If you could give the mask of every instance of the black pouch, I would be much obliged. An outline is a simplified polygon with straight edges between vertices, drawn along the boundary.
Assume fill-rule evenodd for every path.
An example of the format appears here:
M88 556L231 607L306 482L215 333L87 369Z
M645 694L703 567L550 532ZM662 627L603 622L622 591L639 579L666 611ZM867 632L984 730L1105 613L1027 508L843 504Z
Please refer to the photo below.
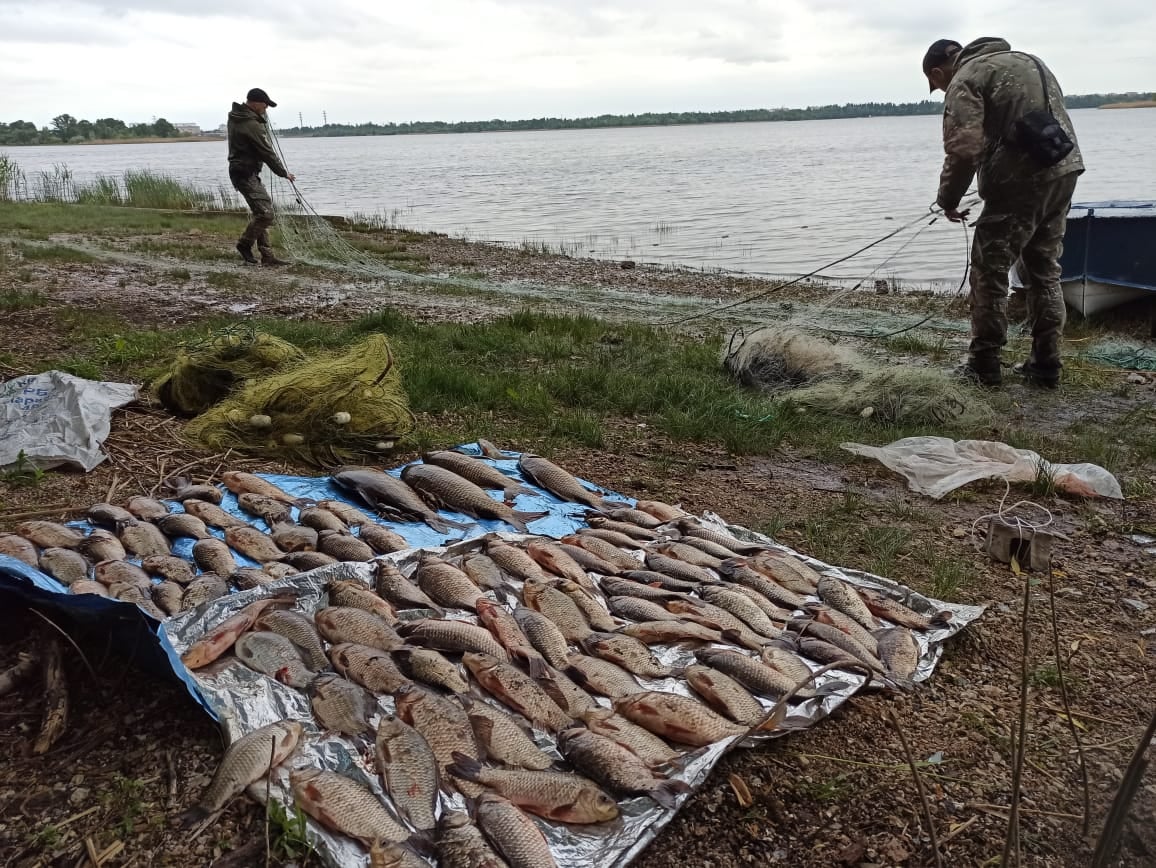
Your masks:
M1026 55L1034 62L1039 73L1044 96L1045 109L1029 112L1014 123L1015 142L1041 167L1048 168L1058 164L1074 150L1074 143L1050 109L1050 100L1048 83L1041 64L1034 56Z

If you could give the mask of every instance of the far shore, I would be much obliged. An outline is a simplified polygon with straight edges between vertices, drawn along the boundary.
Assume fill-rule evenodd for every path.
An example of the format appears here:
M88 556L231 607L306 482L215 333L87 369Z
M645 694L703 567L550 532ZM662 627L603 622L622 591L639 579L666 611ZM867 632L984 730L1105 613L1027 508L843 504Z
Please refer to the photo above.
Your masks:
M1140 101L1112 103L1100 106L1101 109L1128 109L1151 108L1156 108L1156 100L1144 100Z
M53 142L47 143L41 142L25 144L21 143L8 143L1 146L4 148L39 147L48 147L64 145L76 145L80 146L99 145L144 144L178 143L219 142L226 141L224 136L208 136L155 137L143 137L100 139L89 140L82 142Z

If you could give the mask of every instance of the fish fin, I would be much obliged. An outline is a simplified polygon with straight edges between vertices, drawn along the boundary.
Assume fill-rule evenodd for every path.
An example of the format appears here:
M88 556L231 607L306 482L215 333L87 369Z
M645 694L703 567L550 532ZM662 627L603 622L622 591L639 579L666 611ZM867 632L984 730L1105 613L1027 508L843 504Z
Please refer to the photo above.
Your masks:
M434 530L440 533L448 533L453 529L457 529L462 530L472 526L472 523L461 523L446 519L436 514L432 514L423 518L424 523Z
M447 771L451 774L469 781L478 782L482 772L482 767L479 761L455 750L452 754L453 761L447 767Z
M209 818L214 812L200 805L196 805L181 814L179 822L182 829L190 829Z
M409 849L422 856L433 858L436 854L436 847L432 836L430 830L420 830L413 832L402 847L402 849Z
M662 807L673 810L677 807L677 796L691 792L691 787L682 781L674 780L668 780L661 783L647 794Z
M531 655L529 654L521 655L527 666L530 677L537 681L552 678L550 674L550 667L541 655L536 653Z
M168 490L175 492L190 485L191 481L188 477L182 476L171 476L165 478L162 482L162 487Z
M948 610L944 610L935 614L931 618L931 626L937 628L944 628L948 626L954 614Z
M850 683L840 680L836 680L822 684L814 690L814 695L820 697L830 695L850 687Z
M729 629L724 629L720 631L722 638L729 644L744 648L742 633L735 629L731 628Z
M582 671L573 666L568 666L563 671L577 686L588 692L593 689L589 680Z

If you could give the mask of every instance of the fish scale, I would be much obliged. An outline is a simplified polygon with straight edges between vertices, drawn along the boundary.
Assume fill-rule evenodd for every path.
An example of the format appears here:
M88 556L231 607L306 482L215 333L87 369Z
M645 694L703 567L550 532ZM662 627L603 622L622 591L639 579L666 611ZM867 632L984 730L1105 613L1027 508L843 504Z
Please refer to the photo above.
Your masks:
M463 663L483 688L501 702L512 708L534 723L552 731L557 731L571 724L573 719L560 709L538 683L515 666L484 654L466 653L463 657Z
M655 546L654 550L663 554L699 567L716 569L725 558L719 558L708 554L692 546L676 542L666 542Z
M555 624L567 641L577 642L592 632L590 626L581 610L571 598L553 586L534 580L526 580L522 593L527 606L541 613Z
M547 512L524 512L515 510L503 502L495 501L479 486L443 467L424 464L412 464L402 469L401 479L430 501L478 519L501 520L523 533L527 533L527 524L548 514Z
M291 790L298 806L323 826L359 841L367 847L378 841L400 843L409 839L410 833L390 814L377 796L365 786L339 773L319 769L309 768L292 771L289 777Z
M484 748L487 759L504 765L535 770L543 770L553 765L553 759L537 746L521 724L512 715L491 706L486 702L463 695L459 697L465 709L478 742Z
M317 549L341 561L350 562L365 562L371 560L375 557L375 552L368 544L344 531L323 530L318 532Z
M601 539L589 535L573 534L562 538L562 542L585 549L613 566L618 570L638 569L640 565L638 561L624 550Z
M300 499L271 483L253 474L242 471L225 471L222 475L222 482L229 490L238 496L245 493L250 493L262 495L290 505L295 505Z
M361 609L375 615L392 627L399 622L393 607L362 582L355 580L329 581L328 586L330 605Z
M266 613L258 618L256 626L262 630L277 633L289 639L299 650L307 665L316 672L328 667L329 661L322 646L321 639L312 621L303 614L293 611L280 610Z
M595 707L583 713L580 717L591 731L612 739L638 756L651 768L666 765L679 757L679 752L675 750L661 738L655 734L609 709Z
M763 664L760 659L756 659L737 651L713 649L703 649L696 654L696 660L731 677L755 694L777 699L790 692L795 683L782 673Z
M589 653L618 664L628 671L643 678L664 678L674 674L674 670L660 662L645 644L625 634L613 633L593 633L582 641L582 647Z
M314 676L314 671L310 670L292 642L282 635L268 631L258 631L245 634L238 638L234 647L238 658L251 669L297 689L305 689Z
M41 553L37 562L40 569L66 586L88 578L91 566L87 560L80 554L72 549L57 547L45 548Z
M390 651L401 647L404 643L399 635L379 617L359 608L330 606L319 610L314 615L314 621L323 637L331 643L336 644L347 642L365 645L383 650Z
M600 509L604 504L602 497L586 488L573 476L549 460L532 453L523 453L518 460L518 468L522 474L539 486L562 500L584 504L594 509Z
M597 693L612 699L642 691L642 686L631 673L614 662L582 654L573 654L569 657L567 671L573 674L581 683Z
M480 621L495 637L511 656L525 662L532 678L543 678L548 668L547 662L527 638L513 615L497 604L482 597L478 602L476 608Z
M580 824L590 824L604 822L617 818L619 811L616 801L591 781L574 774L546 771L506 770L483 768L477 760L461 754L455 754L450 769L455 775L490 787L521 808L549 820Z
M596 598L597 589L592 593L584 586L566 579L553 580L550 585L563 593L572 600L582 613L586 621L597 630L611 631L617 628L618 624L609 614L599 601L601 597Z
M802 634L816 637L843 650L866 665L872 670L879 673L883 673L883 666L880 660L853 637L834 626L811 620L799 618L787 623L789 628Z
M554 574L574 582L590 592L596 589L587 574L585 569L564 550L550 540L539 540L535 539L527 542L525 551L540 565Z
M568 555L585 570L600 575L616 575L620 571L618 567L593 553L585 548L567 543L563 540L558 543L558 547ZM613 541L608 540L603 536L598 536L605 541L613 543ZM580 529L579 535L583 534Z
M805 608L806 613L818 621L834 627L848 634L858 642L871 653L878 656L878 644L874 635L854 619L842 612L822 604L809 603Z
M721 563L719 570L725 581L745 586L758 592L773 603L791 609L802 609L807 600L784 588L765 576L748 567L739 558Z
M393 657L408 676L425 684L440 687L456 694L466 694L470 688L457 666L439 652L431 649L405 647L392 652Z
M485 554L490 558L504 571L517 578L524 580L532 578L542 579L547 578L540 565L523 550L498 538L491 538L486 541L484 545Z
M656 532L645 527L625 521L615 520L605 515L597 514L587 514L586 519L588 525L592 528L615 532L625 537L628 541L626 548L640 548L645 542L657 540L659 536Z
M760 635L770 638L775 638L781 635L781 628L774 624L764 611L748 598L742 594L724 587L705 586L699 590L701 595L709 604L717 606L731 613Z
M362 524L358 531L358 538L369 546L377 554L387 554L404 550L410 547L408 541L399 534L383 526L375 524Z
M887 674L901 682L909 685L918 668L921 652L918 643L908 629L901 627L885 629L878 633L877 649Z
M619 531L605 528L592 526L578 529L577 536L588 536L600 539L617 547L629 549L639 547L639 541Z
M309 683L307 691L314 714L318 721L325 729L351 736L361 736L373 729L369 718L379 710L374 696L362 687L334 673L323 673L318 675Z
M428 555L423 555L414 574L419 588L439 604L445 607L475 611L477 602L483 595L481 589L472 581L468 575L442 559Z
M556 868L557 864L543 833L534 821L512 803L492 792L485 792L475 805L478 825L487 838L506 860L511 868Z
M654 552L648 552L645 557L646 568L689 582L694 582L700 584L708 584L717 583L719 580L714 574L699 566Z
M686 668L685 676L689 686L713 708L733 721L746 726L754 726L766 717L768 712L756 698L740 683L726 674L711 667L700 664L694 664Z
M404 623L399 628L399 633L412 643L444 651L455 652L475 652L484 653L504 661L509 659L506 651L488 630L466 622L436 619L423 619Z
M649 730L681 744L700 747L731 737L744 735L748 732L748 728L728 720L697 700L675 694L651 692L629 695L614 701L613 705L616 712Z
M563 731L558 737L559 751L576 769L614 793L622 795L647 795L665 808L672 809L676 807L676 796L691 792L690 786L683 782L660 779L638 756L611 739L592 732L583 727L575 727Z
M537 611L524 607L519 607L514 611L513 616L527 638L539 653L555 668L567 666L566 659L569 652L567 640L554 622Z
M158 527L146 522L136 522L132 524L121 525L117 536L128 553L141 558L157 555L171 555L171 546L168 540Z
M840 611L868 630L877 629L881 626L860 597L850 585L834 577L825 575L818 581L817 592L820 599L829 606Z
M438 824L437 853L438 865L444 868L508 868L507 864L492 849L481 832L464 813L451 811L444 814Z
M400 609L413 608L430 608L440 613L442 611L432 599L400 572L392 562L382 560L375 563L375 589L378 595L392 603Z
M112 560L123 559L127 557L127 553L119 539L112 532L98 527L92 531L79 546L79 551L94 562L105 560ZM4 551L0 547L0 552Z
M725 548L737 554L754 553L765 550L765 545L743 542L732 535L703 525L697 519L689 518L678 519L675 523L676 528L685 536L696 537L707 540Z
M577 718L591 709L599 707L591 695L576 684L563 671L555 669L548 672L548 677L540 683L543 688L558 707L573 717Z
M332 481L341 488L356 494L361 500L382 513L401 521L422 521L438 533L447 533L452 529L464 529L470 525L451 521L440 516L407 484L391 475L369 467L345 466L336 470L331 476Z
M515 497L521 494L531 495L535 493L484 461L461 453L446 450L423 453L422 462L439 466L450 471L484 489L502 491L506 501L513 501Z
M207 501L191 500L184 504L185 512L196 517L209 526L224 530L230 527L239 527L248 526L246 522L241 519L229 514L220 507Z
M458 753L474 758L480 756L478 744L468 717L459 703L436 695L429 691L415 686L403 688L395 694L398 717L415 729L424 737L435 757L440 775L454 759L454 754ZM482 788L467 781L457 781L442 775L442 786L454 785L467 797L476 797L482 792Z
M330 657L334 667L340 674L374 693L389 694L410 683L409 678L404 675L388 652L366 646L349 643L334 645L330 650Z
M629 624L617 631L649 645L658 644L674 644L686 642L706 642L720 643L728 641L721 631L709 628L695 622L683 620L671 614L672 620L647 621Z
M399 812L418 831L432 830L436 825L436 808L438 803L440 776L435 756L426 739L414 728L392 715L384 715L378 725L375 742L375 754L378 770L386 790Z

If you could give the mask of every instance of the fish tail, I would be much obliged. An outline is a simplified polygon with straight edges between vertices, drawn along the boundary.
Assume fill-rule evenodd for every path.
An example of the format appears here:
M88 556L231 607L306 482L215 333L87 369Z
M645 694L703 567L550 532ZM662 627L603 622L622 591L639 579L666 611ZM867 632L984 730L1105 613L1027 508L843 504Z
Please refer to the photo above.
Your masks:
M531 678L539 680L551 678L549 666L541 655L534 655L526 655L525 658Z
M937 613L931 617L931 626L934 628L944 628L948 626L954 614L946 609Z
M743 647L743 638L741 632L735 629L731 628L721 630L721 636L727 643L741 647Z
M175 492L190 485L191 481L188 477L182 476L168 476L162 482L162 486L171 491Z
M550 514L546 511L533 512L521 511L512 511L508 520L510 524L516 527L523 532L528 532L528 523L540 519Z
M673 811L677 806L677 797L690 792L692 788L682 781L674 780L668 780L662 782L647 794L663 807Z
M446 767L451 774L469 781L479 782L482 772L482 767L479 761L455 750L452 754L453 762Z
M211 815L212 811L200 805L196 805L181 814L179 821L180 827L184 829L190 829L205 820Z

